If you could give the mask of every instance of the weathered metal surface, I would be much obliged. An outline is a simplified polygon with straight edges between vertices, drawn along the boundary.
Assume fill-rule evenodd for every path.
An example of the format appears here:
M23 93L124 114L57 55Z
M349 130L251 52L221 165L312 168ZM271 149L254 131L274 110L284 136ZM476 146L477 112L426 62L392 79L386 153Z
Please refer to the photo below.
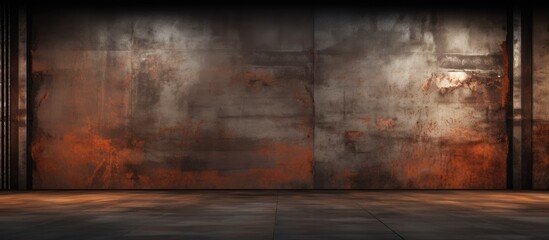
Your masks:
M326 9L311 10L231 10L183 9L140 12L118 11L88 11L63 9L58 11L36 11L33 20L32 78L33 100L32 156L34 163L33 188L371 188L504 188L506 181L507 136L505 127L506 87L504 76L505 11L388 11L379 9L354 11Z
M549 91L549 67L547 63L549 60L549 19L548 17L549 9L537 8L533 14L533 98L533 139L532 143L533 161L533 177L532 175L533 188L538 189L549 189L549 113L548 108L549 102L549 98L547 94Z
M505 127L505 88L509 89L504 80L504 51L501 47L506 38L506 17L504 9L491 11L365 11L327 10L316 15L315 26L317 57L315 81L315 185L320 188L494 188L506 188L507 137Z
M313 152L312 49L312 11L226 10L204 11L200 9L188 10L182 9L141 12L113 11L64 11L37 11L33 19L33 91L35 120L32 134L33 180L35 189L54 188L311 188L313 184L312 170Z

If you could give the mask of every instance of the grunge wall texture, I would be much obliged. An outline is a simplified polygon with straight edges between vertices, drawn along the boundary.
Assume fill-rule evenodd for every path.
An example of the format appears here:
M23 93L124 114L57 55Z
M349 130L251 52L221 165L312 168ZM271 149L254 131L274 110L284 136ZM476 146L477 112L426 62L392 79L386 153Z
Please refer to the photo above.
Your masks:
M505 127L506 92L510 90L505 69L506 14L504 9L475 11L460 9L419 10L357 9L154 9L131 11L81 8L32 12L32 131L33 188L38 189L77 189L270 188L435 189L451 188L482 189L503 189L506 182L507 137Z
M538 189L549 189L549 97L549 67L548 63L549 59L549 9L545 8L537 8L533 13L533 97L533 139L532 143L533 161L533 188Z

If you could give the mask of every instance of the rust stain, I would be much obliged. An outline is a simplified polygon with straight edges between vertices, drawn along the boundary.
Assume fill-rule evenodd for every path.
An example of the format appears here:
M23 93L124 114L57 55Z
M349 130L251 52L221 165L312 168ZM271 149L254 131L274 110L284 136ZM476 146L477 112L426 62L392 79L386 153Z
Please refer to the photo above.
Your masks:
M47 91L40 99L38 103L38 107L39 107L45 102L48 100L49 94Z
M60 137L50 137L41 133L35 140L32 146L32 154L35 164L35 173L48 173L48 178L35 178L33 183L36 188L112 188L135 188L140 186L139 182L132 178L133 174L123 167L129 165L141 164L143 160L144 140L119 141L103 137L88 124L88 126L65 134ZM41 176L41 174L34 174L34 176Z
M35 51L31 51L33 52L33 57L34 57L33 61L32 66L34 72L41 72L45 73L48 72L49 69L47 68L49 67L46 61L40 61L34 52Z
M366 124L370 123L371 119L372 118L365 116L367 117L363 117L362 120L363 123Z
M462 144L454 144L432 152L438 147L436 142L426 143L427 142L417 143L409 142L403 149L399 157L388 161L369 163L356 170L345 170L342 174L346 188L361 188L418 189L437 189L454 188L458 189L477 188L505 188L505 166L506 148L496 144L483 142Z
M350 152L355 152L356 150L356 143L364 134L364 132L360 131L346 131L343 136L344 137L343 142L346 150Z
M294 144L270 143L257 148L255 152L259 160L270 160L274 162L273 167L249 169L227 173L216 170L194 171L183 171L171 168L161 167L149 169L144 177L143 188L153 187L158 188L211 188L213 189L222 188L294 188L297 186L300 188L312 188L312 164L313 158L312 145L306 144Z
M453 127L449 132L448 136L443 136L443 137L454 140L470 141L480 141L484 140L485 136L485 134L476 130L467 128L457 127Z
M396 124L395 120L392 118L377 118L376 121L375 126L376 124L376 129L380 131L385 131L390 130L395 128Z
M275 168L270 170L271 173L266 173L267 180L266 184L279 183L289 183L294 181L299 182L302 184L308 184L312 182L312 173L313 151L312 146L308 144L304 145L300 144L289 144L273 143L257 149L257 153L261 156L272 158L277 162Z
M302 92L299 88L298 90L294 91L294 98L295 98L297 102L301 103L304 107L308 108L312 107L313 103L313 101L309 95L307 94L302 93Z
M510 82L508 73L509 71L509 59L507 46L507 42L503 41L501 45L501 46L503 53L503 76L502 80L501 97L501 107L504 108L508 103L508 96L510 89Z
M154 54L147 54L144 58L142 63L140 67L142 67L142 72L146 72L151 80L155 80L158 81L162 79L162 71L161 67L164 67L163 62L160 55Z
M353 179L356 179L359 174L358 172L354 172L349 169L343 169L342 173L343 181L343 188L347 189L351 189L355 186L354 185ZM332 185L335 185L335 178L332 182Z
M51 138L44 134L39 134L32 146L32 154L36 163L35 172L48 173L47 177L35 178L34 183L35 188L61 188L121 189L136 188L140 189L155 188L294 188L312 188L312 173L313 151L312 144L298 143L294 144L278 143L263 144L254 150L257 160L272 162L273 166L262 168L253 168L231 172L225 172L213 169L198 171L194 170L188 171L178 168L171 168L165 165L152 165L144 161L145 151L145 142L141 140L121 141L104 137L97 133L90 124L90 126L65 134L59 138ZM163 129L162 134L184 134L190 136L201 135L200 129L203 125L202 121L190 121L172 129ZM181 142L180 146L185 148L191 146L193 137L189 142Z
M483 132L462 126L445 131L443 136L433 135L431 134L440 130L437 122L417 122L415 131L424 132L416 134L413 139L409 139L401 145L399 153L394 157L379 161L367 161L357 167L342 169L333 180L331 185L346 188L393 189L437 189L454 188L458 189L483 188L505 188L507 144L498 144L506 141L500 138L505 134ZM544 133L549 136L549 126ZM380 148L386 143L379 143ZM383 150L378 152L383 155ZM549 173L546 180L549 181Z
M262 86L265 87L272 86L275 82L273 75L273 71L272 69L268 69L256 68L256 69L245 71L243 75L243 80L247 83L248 87L254 88Z
M344 137L346 141L354 142L358 140L359 139L364 135L364 133L360 131L347 131L344 133Z
M416 136L418 140L428 139L429 138L433 135L438 132L439 128L437 121L421 122L417 121L416 124L415 128Z
M308 116L307 116L300 118L300 119L297 124L297 128L303 132L306 139L312 139L314 134L313 121L314 121L312 117Z

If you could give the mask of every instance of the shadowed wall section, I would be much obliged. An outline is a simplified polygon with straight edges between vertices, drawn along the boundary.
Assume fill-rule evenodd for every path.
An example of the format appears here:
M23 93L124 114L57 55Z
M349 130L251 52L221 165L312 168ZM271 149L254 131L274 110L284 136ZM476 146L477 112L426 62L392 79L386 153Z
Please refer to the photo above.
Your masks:
M549 113L548 109L549 103L549 97L547 94L549 91L549 68L548 64L549 58L549 16L548 18L549 9L544 8L534 10L533 17L533 106L533 139L532 143L533 161L533 173L532 180L534 189L549 189Z
M504 188L507 151L505 124L505 107L508 101L502 96L509 88L505 73L505 11L353 11L297 9L273 9L213 10L209 9L133 11L62 9L33 12L32 53L32 135L33 187L37 189L198 188Z

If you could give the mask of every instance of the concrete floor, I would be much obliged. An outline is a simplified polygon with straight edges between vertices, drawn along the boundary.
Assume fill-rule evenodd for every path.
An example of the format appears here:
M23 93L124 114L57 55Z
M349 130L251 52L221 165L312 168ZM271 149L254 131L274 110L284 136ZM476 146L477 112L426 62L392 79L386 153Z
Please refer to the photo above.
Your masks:
M40 191L36 192L0 192L0 239L201 239L373 239L549 239L549 192L463 191Z

